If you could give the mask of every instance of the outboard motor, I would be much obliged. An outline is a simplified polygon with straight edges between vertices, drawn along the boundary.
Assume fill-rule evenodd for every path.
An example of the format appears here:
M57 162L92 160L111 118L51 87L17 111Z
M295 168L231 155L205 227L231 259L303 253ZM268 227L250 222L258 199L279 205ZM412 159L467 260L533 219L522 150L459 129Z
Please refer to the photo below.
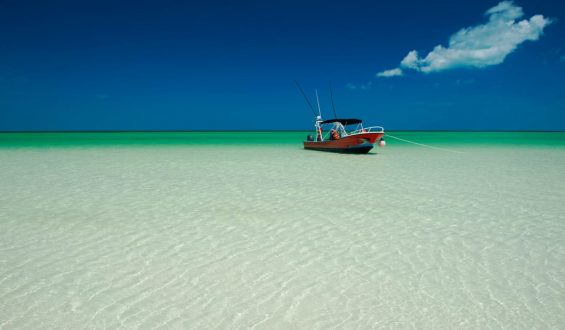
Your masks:
M308 134L307 137L307 141L314 141L313 136L310 134Z

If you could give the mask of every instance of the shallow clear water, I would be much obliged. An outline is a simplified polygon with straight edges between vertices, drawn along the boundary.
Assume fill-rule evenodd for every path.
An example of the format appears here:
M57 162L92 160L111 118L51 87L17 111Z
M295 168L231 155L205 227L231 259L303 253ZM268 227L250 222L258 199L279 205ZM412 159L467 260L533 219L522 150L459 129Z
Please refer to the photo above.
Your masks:
M75 135L0 135L0 309L0 328L100 328L104 327L229 328L382 328L561 328L565 323L565 134L561 133L482 133L473 138L471 133L399 132L392 135L456 151L450 152L417 146L387 138L388 146L368 155L344 155L302 150L303 132L255 133L126 133ZM236 137L229 146L217 143L218 135Z

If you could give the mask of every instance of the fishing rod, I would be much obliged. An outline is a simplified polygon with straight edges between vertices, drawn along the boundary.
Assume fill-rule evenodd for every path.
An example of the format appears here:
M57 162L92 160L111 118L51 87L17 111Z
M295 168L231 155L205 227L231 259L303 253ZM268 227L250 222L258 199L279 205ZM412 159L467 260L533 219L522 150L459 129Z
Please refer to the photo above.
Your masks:
M320 105L318 93L316 88L315 92L317 103L319 117L321 118L321 110Z
M308 98L307 96L299 84L295 79L294 82L303 96L309 106L315 117L319 116L317 115L315 110Z
M331 82L330 83L330 94L332 106L333 111L334 115L334 118L337 118L337 114L336 113L334 101L333 94L333 90Z

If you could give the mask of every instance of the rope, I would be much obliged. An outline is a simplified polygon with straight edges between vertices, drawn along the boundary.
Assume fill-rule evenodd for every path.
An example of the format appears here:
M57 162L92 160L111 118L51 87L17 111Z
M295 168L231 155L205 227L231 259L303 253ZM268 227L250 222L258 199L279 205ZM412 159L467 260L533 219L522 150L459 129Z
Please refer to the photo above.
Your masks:
M438 150L455 153L462 154L464 154L464 152L454 150L450 149L436 147L407 140L397 137L391 135L387 133L386 136L389 137L405 142L417 145L424 147Z

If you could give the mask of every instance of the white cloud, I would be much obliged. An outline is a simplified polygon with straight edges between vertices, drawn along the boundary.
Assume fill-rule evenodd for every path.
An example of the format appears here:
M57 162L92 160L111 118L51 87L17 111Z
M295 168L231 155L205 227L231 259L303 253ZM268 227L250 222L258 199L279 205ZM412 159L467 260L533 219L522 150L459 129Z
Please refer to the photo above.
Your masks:
M419 59L417 51L413 50L414 51L409 52L401 62L401 67L413 69L417 69L419 64Z
M358 87L355 85L351 83L348 83L346 86L347 89L352 90L356 90Z
M402 70L399 68L394 68L396 69L387 70L377 73L377 76L380 77L387 77L402 76L403 74Z
M410 69L427 73L463 67L481 68L502 63L508 54L512 53L520 44L528 40L533 41L539 39L547 25L551 24L552 20L536 14L529 19L515 21L523 16L522 8L517 6L512 1L503 1L488 10L485 14L489 18L487 23L462 29L451 36L447 48L441 45L437 46L422 59L415 50L408 53L402 61L399 68L384 71L376 75L380 77L391 77L385 73L396 72L402 72L402 69Z
M368 90L372 88L373 82L372 83L371 81L366 84L359 85L355 85L351 83L348 83L346 86L347 89L351 90L355 90L359 89L364 90Z

